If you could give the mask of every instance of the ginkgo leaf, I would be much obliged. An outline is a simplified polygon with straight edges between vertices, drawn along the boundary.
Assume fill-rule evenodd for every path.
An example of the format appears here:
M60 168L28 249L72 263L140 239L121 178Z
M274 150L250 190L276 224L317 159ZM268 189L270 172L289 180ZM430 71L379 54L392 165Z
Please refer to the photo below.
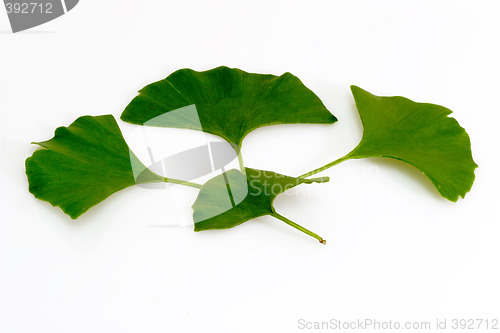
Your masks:
M278 124L304 123L331 124L338 120L326 108L319 98L296 77L288 72L280 76L248 73L241 70L224 67L218 67L211 70L199 72L189 69L182 69L173 73L163 80L151 84L141 89L138 96L133 99L121 115L121 119L130 123L150 126L184 128L199 130L220 136L240 148L242 141L250 131L263 126Z
M452 201L457 201L459 196L463 197L470 190L475 178L474 173L477 164L473 161L469 136L454 118L448 117L452 111L442 106L426 103L417 103L403 97L382 97L376 96L356 86L350 86L360 115L363 126L363 135L360 143L354 150L344 157L329 164L306 174L301 177L314 174L347 159L356 159L368 157L387 157L403 161L416 167L428 177L442 196Z
M233 169L211 179L204 184L193 206L194 231L200 231L214 229L224 229L231 228L257 217L267 215L271 215L300 230L314 237L324 244L322 238L282 216L276 212L273 206L273 202L276 197L287 190L304 183L309 184L315 182L327 182L330 178L324 177L311 179L297 178L287 176L274 172L255 169L245 168L245 174Z
M84 116L79 118L68 127L60 127L56 129L54 137L50 140L35 143L46 149L37 150L26 161L26 173L28 177L30 192L37 198L49 202L54 206L58 206L73 219L78 217L92 207L105 199L112 194L131 185L158 182L165 182L167 179L153 173L143 165L129 148L124 139L114 117L110 115L104 116Z

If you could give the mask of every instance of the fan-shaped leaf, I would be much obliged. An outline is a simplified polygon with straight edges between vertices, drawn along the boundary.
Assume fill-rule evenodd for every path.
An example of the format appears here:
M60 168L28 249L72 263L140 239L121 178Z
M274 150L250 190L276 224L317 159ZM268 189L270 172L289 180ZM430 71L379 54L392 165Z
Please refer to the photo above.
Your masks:
M349 154L347 158L361 158L374 156L394 158L408 163L419 169L430 179L442 196L452 201L457 201L459 196L464 197L471 187L474 181L474 171L477 166L472 157L470 139L466 132L454 118L448 117L452 111L442 106L425 103L417 103L403 97L381 97L373 95L358 87L352 85L351 89L364 127L362 140L356 148Z
M26 161L26 172L29 182L29 190L36 197L59 207L72 218L76 218L98 203L102 201L112 194L129 186L141 183L164 182L165 178L154 174L145 167L129 149L113 116L108 115L96 117L86 116L80 117L68 127L59 127L55 132L55 136L51 140L35 143L45 148L36 151Z
M275 212L273 202L278 195L300 184L318 182L325 182L330 179L326 177L311 179L295 178L268 171L246 168L246 175L234 169L217 176L206 182L203 186L193 206L193 217L195 224L195 231L231 228L254 218L265 215L271 215L282 220L283 217ZM287 220L285 222L297 228L293 222ZM316 235L318 240L323 240Z
M296 77L289 73L279 76L248 73L238 69L231 69L227 67L219 67L211 70L200 72L189 69L182 69L173 73L165 79L151 84L140 90L139 95L134 98L121 115L122 120L135 124L153 126L195 129L221 136L229 142L240 147L243 139L250 131L263 126L278 124L305 123L332 124L337 120L326 108L318 97Z

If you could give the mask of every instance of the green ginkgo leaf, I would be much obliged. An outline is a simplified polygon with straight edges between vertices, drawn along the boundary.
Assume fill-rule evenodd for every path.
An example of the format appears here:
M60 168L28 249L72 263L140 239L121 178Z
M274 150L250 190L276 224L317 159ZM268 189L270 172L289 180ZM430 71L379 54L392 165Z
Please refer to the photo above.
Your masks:
M326 108L319 98L296 77L288 72L280 76L248 73L241 70L224 67L219 67L211 70L200 72L189 69L182 69L173 73L163 80L148 85L140 90L139 95L134 98L121 115L121 119L130 123L150 126L183 128L199 130L220 136L237 147L241 147L242 140L251 131L263 126L278 124L307 123L331 124L338 120Z
M35 143L46 149L37 150L26 161L26 173L28 177L30 192L37 198L49 202L54 206L58 206L74 220L89 209L114 193L131 185L171 181L163 177L155 174L143 165L129 148L124 139L114 117L110 115L103 116L84 116L79 118L68 127L60 127L56 129L54 139Z
M320 237L277 213L273 206L273 202L276 197L287 190L304 183L309 184L315 182L321 183L329 181L328 177L309 179L291 177L269 171L247 168L244 174L234 169L226 172L211 179L204 184L193 206L194 231L200 231L214 229L224 229L231 228L257 217L267 215L273 216L319 240L322 244L326 242Z
M428 177L442 196L452 201L457 201L459 196L463 197L470 190L475 178L474 173L477 164L473 161L469 136L454 118L448 117L452 111L442 106L432 104L415 102L403 97L382 97L376 96L356 86L350 86L364 127L362 140L354 150L344 157L302 176L307 177L345 160L369 157L387 157L403 161L416 167Z

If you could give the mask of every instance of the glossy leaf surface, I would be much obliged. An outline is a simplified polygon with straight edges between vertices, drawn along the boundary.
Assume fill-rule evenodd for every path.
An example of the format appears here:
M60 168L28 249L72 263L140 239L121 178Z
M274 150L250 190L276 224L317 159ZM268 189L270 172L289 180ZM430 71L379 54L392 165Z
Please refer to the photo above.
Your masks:
M206 182L202 188L193 206L193 217L195 224L195 231L231 228L254 218L265 215L274 215L273 201L280 194L296 186L304 183L309 184L315 182L326 182L330 179L326 177L311 179L296 178L269 171L246 168L246 175L234 169L217 176Z
M135 124L153 126L183 128L199 130L220 136L236 146L240 146L244 137L251 131L263 126L278 124L306 123L331 124L338 120L326 108L319 98L296 77L288 72L280 76L248 73L241 70L224 67L219 67L211 70L199 72L189 69L181 69L171 74L167 78L144 87L125 109L121 116L122 120Z
M448 117L452 111L442 106L425 103L417 103L403 97L382 97L376 96L356 86L351 88L364 128L361 143L345 158L386 157L397 159L413 165L421 171L430 179L442 196L452 201L457 201L459 196L464 197L471 187L474 181L474 171L477 166L472 157L470 139L466 132L454 118Z
M37 150L26 161L26 173L28 177L30 192L39 199L50 202L53 206L58 206L73 219L79 216L114 193L129 186L141 183L164 182L164 178L153 173L142 164L130 150L123 137L114 117L110 115L103 116L84 116L79 118L68 127L60 127L55 131L55 135L51 140L35 143L46 149Z

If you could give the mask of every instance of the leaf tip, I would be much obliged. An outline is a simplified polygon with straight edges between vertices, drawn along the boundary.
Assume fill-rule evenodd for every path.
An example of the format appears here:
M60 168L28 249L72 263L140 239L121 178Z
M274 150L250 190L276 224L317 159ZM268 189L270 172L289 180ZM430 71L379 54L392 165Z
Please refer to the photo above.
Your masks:
M352 93L353 91L353 93L357 91L364 90L359 87L355 85L350 85L350 89Z
M332 124L338 121L338 118L330 112L329 121L330 124Z
M125 109L120 116L120 120L124 121L125 122L130 122L129 112Z
M375 97L376 96L367 91L363 89L358 86L354 85L350 85L350 89L352 94L355 99L355 100L363 95L367 96L371 96ZM357 101L356 102L357 104Z

